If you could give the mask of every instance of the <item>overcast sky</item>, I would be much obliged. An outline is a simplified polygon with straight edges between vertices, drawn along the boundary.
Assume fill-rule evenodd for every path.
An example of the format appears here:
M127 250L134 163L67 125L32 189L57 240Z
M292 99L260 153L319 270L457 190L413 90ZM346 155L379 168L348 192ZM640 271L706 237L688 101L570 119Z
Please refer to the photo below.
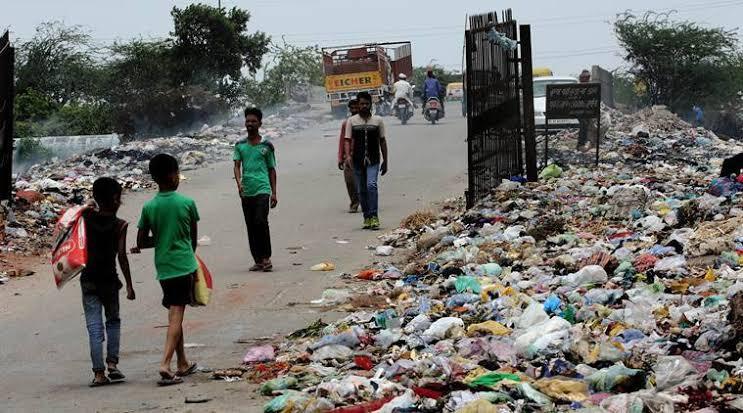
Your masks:
M532 25L532 31L535 66L546 66L563 75L575 74L595 63L612 70L623 64L609 23L616 14L629 9L640 12L651 8L655 10L678 10L677 18L690 19L709 25L737 28L743 12L743 0L526 0L507 2L488 0L365 0L222 0L222 6L246 8L251 12L250 30L262 30L279 40L283 35L290 43L326 46L363 42L410 40L413 44L414 63L419 66L434 63L452 69L461 68L464 23L466 16L511 6L519 23ZM16 38L27 38L33 35L35 27L43 21L56 20L84 26L96 40L105 43L137 37L165 37L173 26L169 11L173 6L184 7L196 1L175 0L0 0L0 28L9 28ZM204 1L215 4L217 0Z

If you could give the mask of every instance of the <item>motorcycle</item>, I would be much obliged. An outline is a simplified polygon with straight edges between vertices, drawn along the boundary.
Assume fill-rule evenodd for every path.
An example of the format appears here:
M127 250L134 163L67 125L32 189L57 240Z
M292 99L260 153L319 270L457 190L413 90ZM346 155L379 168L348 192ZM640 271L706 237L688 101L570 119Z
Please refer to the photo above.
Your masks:
M387 116L391 115L393 110L391 102L389 96L383 96L378 99L375 105L375 114L379 116Z
M395 105L395 109L396 117L401 120L402 125L406 125L408 121L413 115L413 109L410 103L407 99L403 98L398 98Z
M432 97L427 99L425 106L424 112L424 116L426 120L431 122L431 124L436 124L437 121L443 117L441 102L438 97Z

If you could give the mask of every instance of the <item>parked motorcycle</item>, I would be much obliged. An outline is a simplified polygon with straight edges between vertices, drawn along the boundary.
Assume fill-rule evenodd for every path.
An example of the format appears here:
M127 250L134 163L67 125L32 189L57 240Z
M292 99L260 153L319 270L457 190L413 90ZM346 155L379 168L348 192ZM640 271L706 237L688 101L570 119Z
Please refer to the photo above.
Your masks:
M427 100L425 104L424 115L425 119L435 125L437 121L443 117L441 102L437 97L432 97Z
M398 98L395 105L395 113L397 118L401 120L402 125L406 125L409 119L413 117L414 112L412 106L408 100L404 98Z

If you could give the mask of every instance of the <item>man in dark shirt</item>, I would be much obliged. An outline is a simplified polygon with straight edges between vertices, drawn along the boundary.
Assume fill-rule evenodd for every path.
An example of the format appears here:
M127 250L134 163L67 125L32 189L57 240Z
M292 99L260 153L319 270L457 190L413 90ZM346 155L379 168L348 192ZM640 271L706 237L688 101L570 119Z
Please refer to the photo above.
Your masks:
M360 200L364 216L364 229L379 229L380 225L378 214L378 174L386 175L388 167L388 154L385 128L382 117L371 115L372 99L369 93L362 92L357 95L359 106L359 114L353 116L347 121L345 139L345 159L352 161Z

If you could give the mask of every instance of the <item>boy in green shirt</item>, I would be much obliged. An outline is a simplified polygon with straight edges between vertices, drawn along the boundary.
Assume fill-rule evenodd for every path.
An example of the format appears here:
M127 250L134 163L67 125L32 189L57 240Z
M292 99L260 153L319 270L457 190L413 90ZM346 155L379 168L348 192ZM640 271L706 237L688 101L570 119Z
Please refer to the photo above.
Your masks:
M259 108L246 108L245 113L245 125L249 137L236 143L234 153L234 176L237 183L237 188L241 201L247 229L250 249L256 264L249 271L257 271L270 272L273 268L271 261L271 245L268 218L270 208L275 208L278 202L276 187L276 163L273 145L261 137L259 133L263 115Z
M155 265L158 279L163 291L162 305L168 308L168 318L169 322L163 358L159 368L161 379L158 384L162 386L183 383L182 377L195 373L196 363L190 364L186 357L184 347L183 322L185 307L193 302L193 294L195 274L199 266L195 256L197 244L197 224L199 217L195 201L176 192L180 182L180 174L177 160L168 154L159 154L152 158L149 165L150 174L159 187L159 193L144 205L138 227L137 246L131 251L136 254L142 249L155 248ZM174 374L170 368L174 352L177 356L177 369Z

